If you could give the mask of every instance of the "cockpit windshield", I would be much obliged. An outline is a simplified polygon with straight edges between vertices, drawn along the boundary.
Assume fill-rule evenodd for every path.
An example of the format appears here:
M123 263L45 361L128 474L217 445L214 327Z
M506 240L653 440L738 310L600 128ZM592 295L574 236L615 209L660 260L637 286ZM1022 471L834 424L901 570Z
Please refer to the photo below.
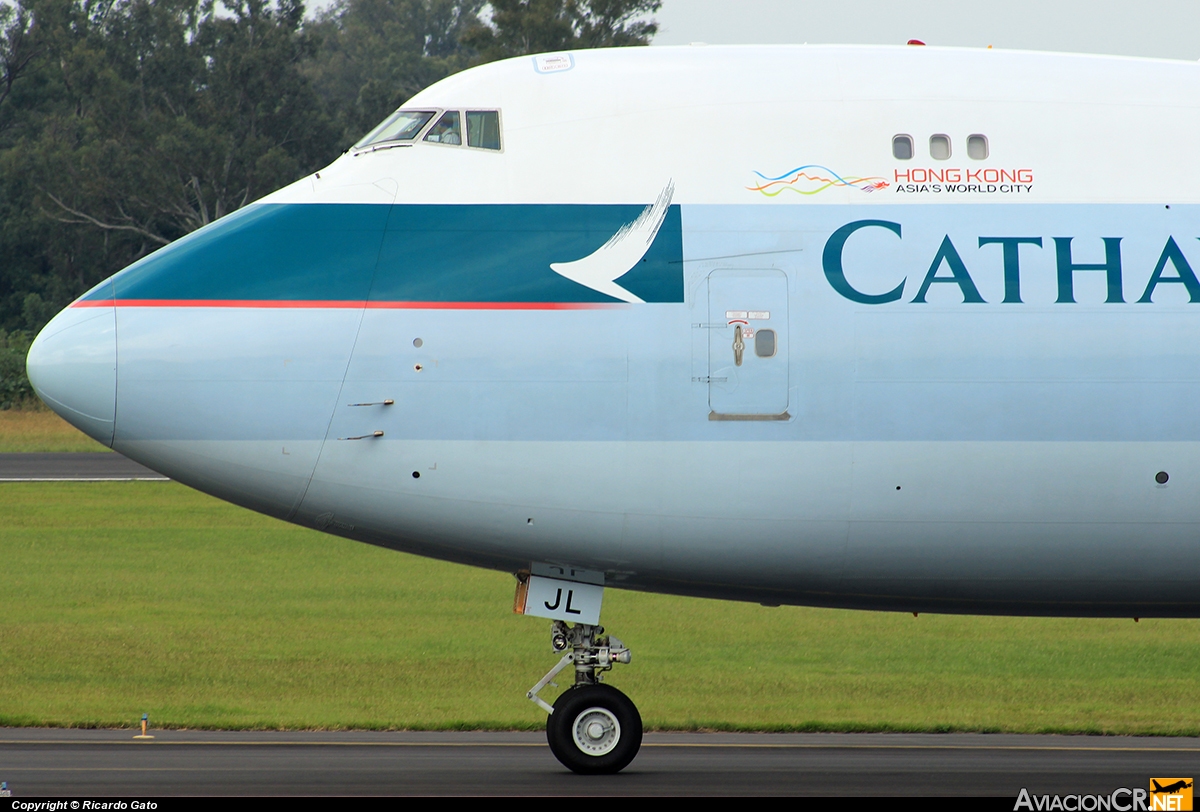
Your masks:
M399 110L373 130L355 145L356 150L385 142L400 141L412 141L435 114L435 111L419 110Z
M502 148L500 110L451 110L437 109L433 110L398 110L356 144L355 150L386 148L390 146L412 146L423 132L423 143L458 146L500 152ZM439 113L436 123L429 124Z
M430 130L424 140L428 142L457 145L462 145L460 125L460 113L456 111L447 111Z

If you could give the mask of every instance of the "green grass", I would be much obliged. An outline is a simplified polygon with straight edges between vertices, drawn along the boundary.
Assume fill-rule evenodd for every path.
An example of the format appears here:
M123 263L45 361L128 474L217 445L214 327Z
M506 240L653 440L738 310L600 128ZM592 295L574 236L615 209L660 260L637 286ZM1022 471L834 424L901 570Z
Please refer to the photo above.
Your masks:
M25 452L102 452L111 450L79 431L52 412L43 407L39 408L0 410L0 453Z
M173 483L7 483L0 486L4 522L0 543L0 725L131 726L147 711L156 726L220 728L540 728L545 718L523 694L558 658L549 652L547 621L511 615L512 577L412 557L296 528L219 502ZM659 729L986 731L1200 734L1200 681L1195 679L1200 621L1017 619L863 613L737 604L608 590L603 620L634 649L634 663L615 669L609 680L635 698L649 727Z

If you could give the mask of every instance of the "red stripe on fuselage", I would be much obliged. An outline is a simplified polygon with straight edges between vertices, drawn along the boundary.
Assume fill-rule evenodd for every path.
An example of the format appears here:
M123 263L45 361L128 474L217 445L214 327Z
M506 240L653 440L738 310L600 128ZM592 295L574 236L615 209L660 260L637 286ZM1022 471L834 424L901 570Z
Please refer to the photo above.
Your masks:
M473 310L584 310L628 307L626 303L567 303L545 302L432 302L410 301L371 301L307 300L297 301L251 300L107 299L103 300L84 300L74 303L72 307L179 307L202 308L341 309L365 308L376 309L450 309Z

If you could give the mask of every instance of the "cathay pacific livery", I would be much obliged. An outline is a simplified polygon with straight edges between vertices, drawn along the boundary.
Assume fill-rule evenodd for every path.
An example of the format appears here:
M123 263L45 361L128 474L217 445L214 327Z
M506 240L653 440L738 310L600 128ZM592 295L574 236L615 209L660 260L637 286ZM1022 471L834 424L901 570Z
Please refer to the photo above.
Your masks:
M74 425L123 454L197 489L274 517L365 543L517 574L515 611L552 620L552 643L563 658L528 696L546 710L552 752L575 772L618 772L637 754L643 732L636 707L600 675L631 653L599 624L605 587L759 602L914 612L1113 617L1200 617L1200 64L1142 59L916 47L689 47L583 51L518 58L467 70L421 92L331 165L140 260L76 300L42 331L28 355L28 375L44 401ZM576 681L552 706L537 693L566 667Z

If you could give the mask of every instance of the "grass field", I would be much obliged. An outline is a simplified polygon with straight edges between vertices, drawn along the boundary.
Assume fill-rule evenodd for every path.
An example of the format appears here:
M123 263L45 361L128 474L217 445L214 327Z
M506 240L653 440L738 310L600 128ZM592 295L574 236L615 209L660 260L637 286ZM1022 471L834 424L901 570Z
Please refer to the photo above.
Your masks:
M512 577L421 559L330 537L253 514L171 483L0 483L5 520L0 537L0 725L130 726L146 711L157 726L221 728L538 728L545 719L523 694L557 659L548 649L548 621L511 615ZM1200 621L1015 619L863 613L725 603L608 590L603 620L634 649L634 663L616 668L609 680L633 696L651 729L1050 731L1195 735L1200 733L1200 682L1196 677Z
M12 409L0 411L0 453L17 452L70 452L109 451L107 447L89 438L49 410L20 410Z

